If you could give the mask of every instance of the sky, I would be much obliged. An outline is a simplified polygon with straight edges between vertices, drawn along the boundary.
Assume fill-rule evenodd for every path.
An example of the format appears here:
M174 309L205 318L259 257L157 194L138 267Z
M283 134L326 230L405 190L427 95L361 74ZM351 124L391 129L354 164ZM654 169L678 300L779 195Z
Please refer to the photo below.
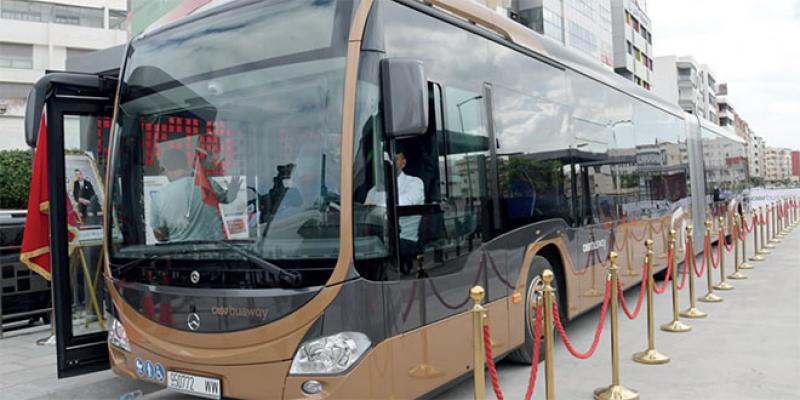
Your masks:
M677 55L692 55L700 64L707 64L716 75L717 82L728 83L728 99L739 115L747 121L756 134L765 138L768 146L787 147L800 151L800 64L800 0L647 0L647 11L652 23L654 56Z

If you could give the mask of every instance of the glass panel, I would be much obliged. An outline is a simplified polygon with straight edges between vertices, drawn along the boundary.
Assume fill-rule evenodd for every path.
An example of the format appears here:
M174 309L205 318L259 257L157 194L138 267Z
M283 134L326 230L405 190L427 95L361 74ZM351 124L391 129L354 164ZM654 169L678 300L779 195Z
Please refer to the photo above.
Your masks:
M230 272L217 274L204 287L277 287L287 284L269 271L290 269L302 275L300 286L324 285L339 253L339 198L342 106L347 25L352 2L307 0L250 3L207 18L200 23L188 23L133 42L121 88L118 136L121 151L114 166L113 227L121 233L112 248L113 264L152 256L158 259L127 270L126 279L144 284L165 284L148 271L171 269L184 272L189 267L208 269L230 268ZM191 285L187 279L172 279L169 285ZM270 260L259 265L247 260L254 257ZM296 26L308 26L314 29L298 31ZM243 41L241 37L258 38Z
M65 179L67 196L69 201L68 222L68 230L72 232L69 262L70 290L72 317L72 335L76 336L105 330L103 322L107 320L105 300L105 286L102 280L102 244L103 232L102 223L105 192L102 171L104 171L107 152L106 146L110 125L110 116L64 115Z

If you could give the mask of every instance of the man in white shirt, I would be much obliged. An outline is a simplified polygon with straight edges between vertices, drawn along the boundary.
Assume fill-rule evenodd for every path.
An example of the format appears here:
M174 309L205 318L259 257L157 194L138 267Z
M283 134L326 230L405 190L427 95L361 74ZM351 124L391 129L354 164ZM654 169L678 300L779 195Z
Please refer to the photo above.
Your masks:
M398 206L423 205L425 200L424 185L423 181L419 178L405 174L403 170L407 164L407 160L403 151L398 150L395 155L395 170L397 174L397 184ZM399 228L401 271L406 274L410 272L415 257L419 252L419 227L421 219L421 215L399 217ZM363 205L368 205L386 207L385 192L371 188L367 195Z

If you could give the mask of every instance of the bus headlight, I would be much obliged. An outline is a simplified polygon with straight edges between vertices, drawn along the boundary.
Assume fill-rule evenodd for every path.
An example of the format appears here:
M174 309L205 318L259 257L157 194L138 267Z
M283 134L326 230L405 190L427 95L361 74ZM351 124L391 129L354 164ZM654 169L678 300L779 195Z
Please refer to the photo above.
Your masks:
M319 338L305 342L299 348L293 359L290 370L290 374L300 375L307 374L334 374L344 372L358 360L371 346L371 342L365 334L358 332L343 332Z
M111 328L108 335L109 341L112 345L127 352L131 351L130 345L125 328L116 318L112 318Z

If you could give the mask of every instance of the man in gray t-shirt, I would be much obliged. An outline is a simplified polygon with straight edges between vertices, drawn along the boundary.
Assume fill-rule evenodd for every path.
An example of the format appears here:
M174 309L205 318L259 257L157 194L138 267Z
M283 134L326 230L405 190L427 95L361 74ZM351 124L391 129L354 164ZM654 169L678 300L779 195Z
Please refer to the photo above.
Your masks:
M220 240L225 238L220 213L215 207L203 201L201 187L195 184L194 170L189 166L185 154L177 150L168 150L159 160L170 182L158 191L153 199L150 211L150 218L154 235L158 241ZM228 203L234 200L238 192L242 180L238 177L234 177L228 186L227 190L223 190L214 180L209 179L218 203Z

